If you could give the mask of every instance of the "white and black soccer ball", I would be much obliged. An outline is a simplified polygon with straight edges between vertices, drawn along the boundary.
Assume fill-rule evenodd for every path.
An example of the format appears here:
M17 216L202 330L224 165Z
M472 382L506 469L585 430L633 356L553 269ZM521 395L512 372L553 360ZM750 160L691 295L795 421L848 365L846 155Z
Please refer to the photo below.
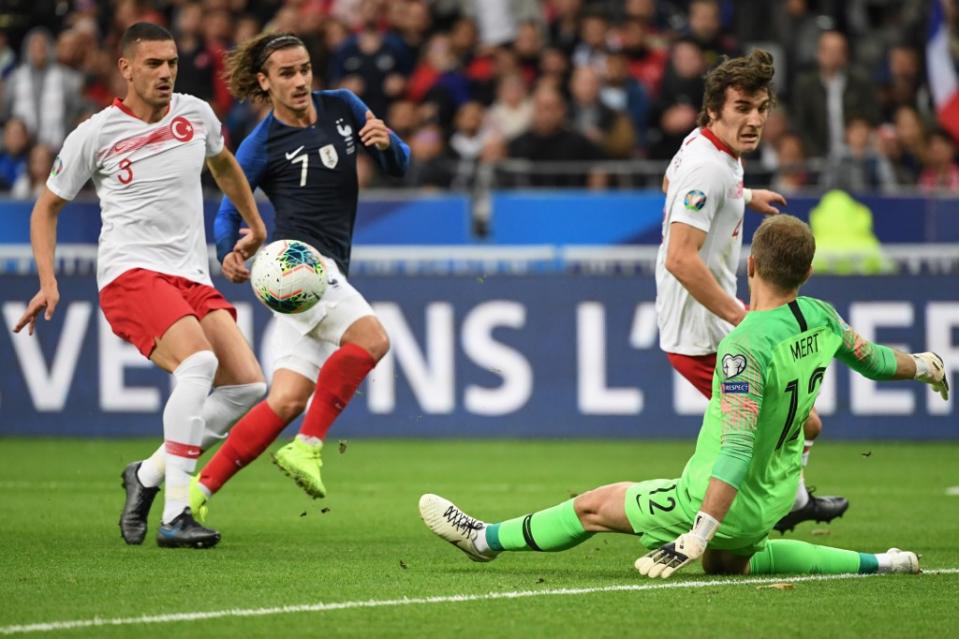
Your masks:
M323 260L318 251L307 243L295 240L279 240L268 245L257 253L251 272L251 285L258 299L269 308L279 313L294 314L309 310L320 300L325 291L327 284L326 271Z

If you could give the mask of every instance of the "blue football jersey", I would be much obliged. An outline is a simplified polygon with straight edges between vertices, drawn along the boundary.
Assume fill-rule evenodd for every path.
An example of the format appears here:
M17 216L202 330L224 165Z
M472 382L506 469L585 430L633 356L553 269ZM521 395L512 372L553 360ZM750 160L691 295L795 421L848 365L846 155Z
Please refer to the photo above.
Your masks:
M307 242L335 261L344 274L348 273L358 196L356 154L362 145L358 132L365 125L367 106L349 90L313 91L317 115L316 124L306 127L290 127L276 119L272 110L240 145L236 155L252 189L261 188L275 208L275 223L271 240L295 239ZM218 258L221 262L237 241L241 218L233 203L224 196L215 219L214 232ZM404 175L409 164L410 152L408 147L396 134L390 132L391 146L383 152L373 147L364 147L387 174L398 177Z

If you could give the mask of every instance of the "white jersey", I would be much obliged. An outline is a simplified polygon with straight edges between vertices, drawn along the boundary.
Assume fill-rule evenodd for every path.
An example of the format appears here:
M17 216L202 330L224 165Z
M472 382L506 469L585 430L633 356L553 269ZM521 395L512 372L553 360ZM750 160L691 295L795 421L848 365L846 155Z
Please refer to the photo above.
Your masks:
M220 122L206 102L192 96L174 93L166 116L156 123L148 123L137 118L118 100L79 125L66 139L46 183L51 192L66 200L72 200L91 177L100 201L102 225L99 240L97 271L98 288L102 289L122 273L135 268L143 268L211 285L204 222L201 174L205 158L220 153L224 145Z
M661 349L666 352L695 356L715 353L722 338L732 329L732 325L714 314L696 300L664 266L672 223L682 223L704 231L707 235L699 255L722 289L732 296L736 297L736 274L742 246L742 220L744 213L742 162L708 129L695 129L685 140L671 161L666 173L668 183L663 222L663 240L658 253L656 267L657 296L656 303Z

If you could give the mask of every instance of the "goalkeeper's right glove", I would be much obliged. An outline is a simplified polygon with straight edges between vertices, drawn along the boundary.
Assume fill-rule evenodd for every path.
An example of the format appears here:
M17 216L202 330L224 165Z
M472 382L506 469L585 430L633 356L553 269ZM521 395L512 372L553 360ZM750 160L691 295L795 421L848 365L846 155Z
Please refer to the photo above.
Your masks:
M939 393L944 400L948 400L949 386L944 363L940 356L931 352L924 352L912 355L916 365L916 373L914 379L931 385L934 390Z

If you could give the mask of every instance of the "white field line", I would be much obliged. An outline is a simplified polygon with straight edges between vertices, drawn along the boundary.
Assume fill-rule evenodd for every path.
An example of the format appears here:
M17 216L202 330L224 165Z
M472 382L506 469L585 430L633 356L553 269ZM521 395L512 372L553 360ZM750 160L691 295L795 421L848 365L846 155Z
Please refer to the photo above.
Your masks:
M706 580L614 585L601 587L568 588L486 593L378 600L365 600L255 608L186 612L118 618L95 618L19 625L0 626L0 635L9 635L66 630L95 627L169 623L206 620L233 617L253 617L310 612L324 612L340 610L433 604L458 603L555 596L585 595L597 593L646 591L752 585L761 584L813 582L865 578L880 576L876 574L844 574L840 575L815 575L777 578L770 577L737 579L733 578ZM959 574L959 567L924 571L924 575Z

